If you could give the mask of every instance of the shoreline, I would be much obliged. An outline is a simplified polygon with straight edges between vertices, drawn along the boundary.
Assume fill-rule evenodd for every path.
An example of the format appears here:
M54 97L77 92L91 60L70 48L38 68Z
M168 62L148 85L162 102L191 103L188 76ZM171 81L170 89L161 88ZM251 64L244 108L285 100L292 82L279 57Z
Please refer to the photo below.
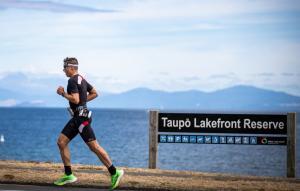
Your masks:
M157 169L131 168L125 167L120 167L125 170L125 174L118 189L121 190L181 190L185 190L189 191L200 190L204 191L209 190L265 190L300 190L300 179L294 178L268 177L263 177L214 173L206 173L190 171L163 170ZM63 174L63 163L24 161L0 160L0 183L11 184L18 184L41 185L54 186L53 182ZM72 167L74 173L78 178L77 182L65 186L76 187L84 187L108 189L110 184L110 177L105 167L103 166L74 164Z

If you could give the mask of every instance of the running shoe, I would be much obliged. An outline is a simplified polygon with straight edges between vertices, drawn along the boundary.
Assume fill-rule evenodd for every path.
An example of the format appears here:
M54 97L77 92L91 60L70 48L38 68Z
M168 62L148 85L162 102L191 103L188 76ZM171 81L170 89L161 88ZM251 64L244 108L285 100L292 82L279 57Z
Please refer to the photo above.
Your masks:
M116 174L111 176L111 186L110 190L112 190L118 187L119 184L121 179L124 174L124 170L116 170Z
M77 177L72 174L68 175L64 174L63 176L53 183L56 185L60 186L64 185L68 183L71 183L77 181Z

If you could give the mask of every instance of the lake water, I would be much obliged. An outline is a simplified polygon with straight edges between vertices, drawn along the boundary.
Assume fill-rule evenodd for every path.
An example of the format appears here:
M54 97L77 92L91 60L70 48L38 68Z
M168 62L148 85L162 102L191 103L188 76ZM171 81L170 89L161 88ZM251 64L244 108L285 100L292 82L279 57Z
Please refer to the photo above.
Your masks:
M226 145L192 144L159 144L158 161L158 168L164 169L181 170L188 170L206 172L215 172L263 176L286 176L286 146L262 146ZM4 134L5 142L0 143L0 159L31 161L40 161L61 162L59 151L56 144L57 137L70 117L65 109L37 108L0 108L0 135ZM93 121L92 126L100 143L108 152L116 166L139 167L148 168L148 112L143 110L93 109ZM79 135L70 143L71 157L73 163L89 164L98 165L100 163L95 155L91 153ZM299 152L300 123L298 119L296 160L297 178L300 175Z

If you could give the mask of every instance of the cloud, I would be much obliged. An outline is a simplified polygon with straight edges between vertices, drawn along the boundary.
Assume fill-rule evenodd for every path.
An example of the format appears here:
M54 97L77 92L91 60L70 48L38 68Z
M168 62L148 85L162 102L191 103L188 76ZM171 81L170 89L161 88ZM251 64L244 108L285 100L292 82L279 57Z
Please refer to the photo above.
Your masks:
M256 1L239 0L239 1L226 0L218 1L213 0L209 1L204 1L192 0L188 1L182 0L175 0L153 1L129 1L126 8L126 18L145 19L160 19L176 18L180 19L185 18L211 19L218 18L224 18L224 16L234 16L246 14L260 13L265 12L270 13L274 12L295 11L300 11L300 6L299 1L293 0L286 2L276 0ZM235 16L234 20L238 18Z
M183 80L187 82L189 82L198 81L202 79L196 76L192 76L190 77L184 77Z
M163 30L162 32L172 33L185 32L197 31L220 30L225 28L223 26L218 24L202 23L197 23L195 24L179 25L173 26L175 25L167 25L166 28L162 28Z
M26 72L10 72L12 73L1 74L4 76L0 81L0 88L6 89L12 91L19 90L23 90L23 94L37 94L41 91L48 93L50 92L50 93L55 91L57 86L66 84L66 81L63 76L54 74L38 74Z
M296 73L288 72L284 72L280 74L283 76L288 77L293 77L298 75Z
M286 1L270 0L251 1L245 0L231 1L233 0L210 0L206 1L192 0L187 1L183 0L165 0L161 1L145 0L141 1L131 0L121 0L117 1L100 1L93 4L93 7L112 7L113 11L115 9L123 10L117 12L114 14L96 14L92 17L79 15L75 20L84 21L88 20L101 21L133 21L146 23L151 26L151 21L161 22L173 20L174 19L185 22L191 20L199 21L201 23L204 21L214 21L217 22L213 24L209 23L206 23L193 26L196 30L215 30L225 27L220 24L256 24L280 22L287 19L276 17L277 13L283 13L296 12L300 10L300 5L299 1L293 0Z
M84 12L89 12L89 13L93 12L97 13L98 12L105 13L116 12L116 10L108 9L99 9L83 6L67 4L49 1L35 1L15 0L2 0L0 3L0 9L28 9L39 11L46 11L62 13Z
M223 80L225 79L232 80L237 78L237 75L236 74L231 72L232 73L218 74L214 74L210 76L209 75L209 79L216 80Z
M14 99L8 99L4 100L0 100L0 107L9 107L16 106L17 105L17 101Z
M256 74L257 76L262 77L273 77L276 75L274 73L264 72L265 73L260 73Z

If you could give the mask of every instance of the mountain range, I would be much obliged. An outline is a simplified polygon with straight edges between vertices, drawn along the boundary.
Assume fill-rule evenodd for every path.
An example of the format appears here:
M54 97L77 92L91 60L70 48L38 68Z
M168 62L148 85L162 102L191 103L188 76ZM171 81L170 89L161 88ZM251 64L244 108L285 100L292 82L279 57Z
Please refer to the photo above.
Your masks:
M300 97L281 92L254 87L252 86L239 85L228 88L211 92L204 92L195 90L171 92L162 91L145 88L137 88L121 93L116 94L108 93L100 96L89 104L89 106L99 108L112 108L135 109L155 109L190 110L215 111L271 111L275 112L284 111L300 111ZM24 91L24 89L11 90L0 88L0 106L5 107L66 107L67 103L64 99L56 95L54 91L37 91Z
M216 111L255 111L259 110L266 111L300 111L300 97L287 94L283 92L278 92L250 86L240 85L212 92L204 92L195 90L175 92L168 92L153 90L145 88L139 88L119 94L114 94L106 96L103 96L95 106L107 108L140 108L174 109Z

